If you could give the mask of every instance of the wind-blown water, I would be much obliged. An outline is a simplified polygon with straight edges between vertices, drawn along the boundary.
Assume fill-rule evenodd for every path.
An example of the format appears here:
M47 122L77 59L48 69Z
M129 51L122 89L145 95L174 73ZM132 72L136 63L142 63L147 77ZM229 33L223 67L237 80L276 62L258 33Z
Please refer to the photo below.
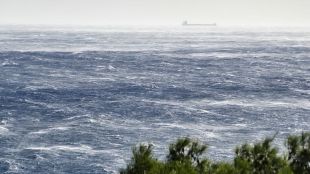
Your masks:
M197 138L209 145L209 157L214 160L223 159L231 159L234 147L242 142L256 140L278 133L275 143L283 145L283 140L287 135L310 129L310 31L299 29L233 29L216 27L212 28L134 28L117 27L95 28L54 28L11 26L0 26L0 173L75 173L115 173L129 161L131 153L131 147L137 143L146 142L155 144L155 152L163 159L167 145L179 137L188 136Z

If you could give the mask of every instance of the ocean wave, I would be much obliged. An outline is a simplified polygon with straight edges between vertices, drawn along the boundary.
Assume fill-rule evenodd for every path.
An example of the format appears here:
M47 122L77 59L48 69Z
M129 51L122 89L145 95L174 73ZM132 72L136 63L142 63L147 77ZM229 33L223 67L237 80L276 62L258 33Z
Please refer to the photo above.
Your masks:
M11 30L0 28L0 120L0 138L2 151L6 153L2 160L5 166L14 173L116 173L130 159L131 147L141 142L149 142L155 144L155 151L162 159L167 145L179 137L190 136L201 140L209 145L209 154L211 159L221 159L230 160L233 154L231 150L238 144L279 133L274 143L282 142L286 135L309 129L310 117L309 69L310 37L307 31L292 31L288 29L281 30L229 29L218 28L209 30L181 28L132 30L107 28L90 31L51 29L27 29L17 27Z
M310 104L309 100L303 99L294 99L274 100L245 100L247 99L242 100L238 99L240 100L232 99L234 100L215 101L207 101L205 102L209 105L219 106L232 105L243 107L256 107L263 108L276 107L293 108L308 109L310 108ZM202 102L204 101L199 101Z
M7 135L9 133L9 129L3 126L0 126L0 135Z
M91 147L86 145L73 146L65 145L56 145L54 146L33 146L25 148L26 149L36 150L45 151L50 151L54 152L55 151L57 152L62 151L66 151L78 153L96 154L99 153L107 152L108 151L100 150L95 150Z
M51 132L60 131L66 131L70 130L70 127L63 127L59 126L61 127L54 127L46 129L39 130L39 131L31 132L28 134L47 134Z

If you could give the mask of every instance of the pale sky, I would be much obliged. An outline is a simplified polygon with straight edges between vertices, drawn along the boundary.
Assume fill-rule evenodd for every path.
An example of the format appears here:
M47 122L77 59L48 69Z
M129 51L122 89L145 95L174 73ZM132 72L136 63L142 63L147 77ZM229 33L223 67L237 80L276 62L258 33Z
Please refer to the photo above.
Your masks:
M310 0L0 0L0 24L48 24L71 25L178 25L184 20L194 23L212 23L216 22L220 25L253 25L276 26L310 26Z

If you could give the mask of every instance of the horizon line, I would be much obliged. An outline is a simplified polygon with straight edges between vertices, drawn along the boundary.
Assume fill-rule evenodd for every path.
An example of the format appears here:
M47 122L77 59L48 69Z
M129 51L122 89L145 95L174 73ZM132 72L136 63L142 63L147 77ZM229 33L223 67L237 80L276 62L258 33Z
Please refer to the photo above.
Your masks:
M0 23L0 26L28 26L33 27L38 26L36 27L42 26L42 27L46 26L48 27L52 26L59 27L109 27L113 26L118 27L157 27L155 26L162 27L182 27L182 23L178 24L140 24L136 23L128 24L101 24L70 24L54 23L56 24L50 23L52 24L46 23ZM268 24L229 24L215 23L218 25L214 27L220 27L243 27L247 28L247 27L251 28L254 27L273 28L306 28L310 27L310 25L293 25L287 24L289 25L277 24L272 25ZM200 26L203 27L205 26Z

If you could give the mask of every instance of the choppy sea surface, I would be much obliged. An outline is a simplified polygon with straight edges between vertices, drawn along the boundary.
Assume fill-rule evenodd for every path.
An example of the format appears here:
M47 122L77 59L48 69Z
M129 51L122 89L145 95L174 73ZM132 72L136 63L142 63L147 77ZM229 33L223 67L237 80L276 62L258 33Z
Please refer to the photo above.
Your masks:
M131 154L131 146L146 142L155 144L155 152L161 160L167 151L167 145L179 137L190 136L198 139L209 145L208 156L214 160L231 160L235 146L243 142L252 142L277 133L275 143L284 147L283 142L287 135L310 130L310 30L301 28L234 28L214 27L208 28L184 27L63 27L14 26L0 26L0 173L58 173L70 173L74 174L99 173L107 174L115 173L129 161Z

